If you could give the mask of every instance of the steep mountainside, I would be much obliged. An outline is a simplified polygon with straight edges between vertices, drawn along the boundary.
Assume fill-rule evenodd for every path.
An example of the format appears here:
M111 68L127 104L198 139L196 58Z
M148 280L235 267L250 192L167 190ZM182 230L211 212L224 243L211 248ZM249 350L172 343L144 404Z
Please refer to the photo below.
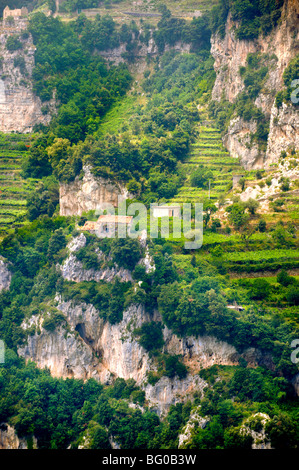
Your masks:
M24 18L16 18L11 20L7 18L0 27L1 68L0 87L0 131L5 132L31 132L35 124L48 124L50 120L50 115L43 114L41 101L34 93L32 89L32 82L31 78L34 65L34 56L35 48L33 44L32 37L27 31L28 21Z
M260 58L264 60L264 66L268 68L260 90L254 100L253 104L262 111L269 125L268 145L264 149L256 142L252 142L251 136L258 130L256 120L238 116L238 112L230 121L224 140L224 144L233 157L239 157L242 165L248 169L269 167L272 163L277 162L281 152L293 146L298 149L299 120L298 115L298 110L290 103L278 111L275 105L275 95L283 88L283 74L290 62L299 53L299 29L298 24L299 6L297 0L289 0L284 3L280 22L274 30L265 37L261 35L256 39L252 40L245 39L241 40L236 38L235 28L236 24L229 13L225 28L225 35L223 39L217 34L212 37L212 42L211 52L215 60L214 66L217 74L214 88L212 94L212 99L217 101L226 100L233 104L246 88L241 70L248 66L248 57L258 54ZM253 80L258 81L257 75Z
M129 1L59 0L48 2L53 14L38 13L26 18L6 19L0 32L2 74L0 84L0 131L17 133L2 135L0 212L3 216L3 238L0 242L0 348L5 347L4 362L0 364L0 448L196 449L298 448L299 436L298 410L299 378L297 347L299 334L298 147L298 106L290 101L291 82L298 71L298 0L227 0L167 1L165 6L151 0L133 3L131 12ZM138 222L139 236L99 237L93 226L105 202L115 206L126 201L121 208L140 201L147 210L138 220L119 219L122 225ZM163 233L161 220L155 237L150 231L152 203L180 205L185 217L186 203L202 203L202 223L198 230L192 205L190 219L169 217L169 234ZM203 229L202 247L189 250L185 243ZM179 237L170 230L183 226L183 232ZM30 8L38 7L39 1L31 0ZM14 226L7 232L7 216ZM106 219L103 231L110 230Z

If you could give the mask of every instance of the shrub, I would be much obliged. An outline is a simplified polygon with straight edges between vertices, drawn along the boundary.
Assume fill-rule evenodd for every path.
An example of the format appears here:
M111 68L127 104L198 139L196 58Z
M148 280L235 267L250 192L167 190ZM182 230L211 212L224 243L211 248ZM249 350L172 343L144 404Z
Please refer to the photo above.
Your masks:
M208 180L213 178L213 175L211 171L206 170L203 166L204 165L200 165L192 174L190 178L190 183L192 187L198 187L202 188L207 187L208 183Z
M267 227L266 222L264 219L261 219L258 224L258 228L259 232L266 232Z
M289 304L297 306L298 304L299 306L299 287L297 286L290 286L288 289L286 297Z
M277 275L277 282L283 286L286 287L293 282L293 278L290 276L288 274L285 270L281 270Z
M255 279L251 286L250 293L250 297L253 299L259 300L266 299L269 295L271 291L271 285L264 279Z
M144 323L140 328L134 330L134 335L138 336L138 341L141 346L148 351L152 351L158 349L162 347L164 343L162 331L162 327L161 323L158 323L153 321L148 323Z
M257 170L256 174L256 178L258 179L262 179L263 177L263 171L261 170Z
M52 313L48 313L44 319L42 326L48 331L53 332L57 327L65 322L65 318L63 314L60 312L50 312Z
M290 189L290 183L289 178L281 178L281 185L280 187L282 191L289 191Z
M133 271L137 263L140 259L142 255L142 251L139 243L137 240L129 238L118 238L113 240L111 248L111 255L114 262L120 266Z
M22 49L22 44L18 38L17 36L9 36L6 43L6 49L11 52L13 52L19 49Z
M188 372L187 367L180 361L179 356L175 355L165 355L163 356L163 360L165 367L165 369L164 374L168 377L173 379L176 375L181 379L185 378Z

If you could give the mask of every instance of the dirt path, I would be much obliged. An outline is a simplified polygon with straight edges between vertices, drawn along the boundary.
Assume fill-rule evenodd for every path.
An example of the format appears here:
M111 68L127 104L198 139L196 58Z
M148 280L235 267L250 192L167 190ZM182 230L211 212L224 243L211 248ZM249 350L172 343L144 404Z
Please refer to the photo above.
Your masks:
M274 271L265 271L253 273L239 273L229 272L230 278L233 279L250 278L271 277L275 277L280 271L281 270L278 270ZM299 276L299 268L295 268L290 270L286 270L289 275L294 276Z

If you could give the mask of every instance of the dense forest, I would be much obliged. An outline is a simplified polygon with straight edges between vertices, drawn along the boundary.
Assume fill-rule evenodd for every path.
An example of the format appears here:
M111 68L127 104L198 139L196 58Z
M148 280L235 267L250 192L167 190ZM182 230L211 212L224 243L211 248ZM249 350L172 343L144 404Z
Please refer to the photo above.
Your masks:
M249 40L268 34L279 24L284 0L223 0L212 3L203 15L188 20L170 13L169 5L158 5L159 17L155 26L146 20L117 23L108 9L119 2L111 0L106 14L89 17L77 10L98 7L100 2L92 0L65 0L60 9L69 21L33 10L43 2L15 0L9 7L28 6L30 12L28 31L35 46L35 66L32 73L33 92L41 101L43 115L51 113L51 103L55 101L57 110L48 125L37 125L31 136L1 135L0 149L12 156L18 173L12 188L20 199L17 176L26 185L26 202L18 204L7 198L5 203L16 217L10 229L1 230L0 254L12 275L9 289L0 292L0 337L5 345L5 362L0 364L0 428L4 433L9 423L30 448L53 449L79 448L111 449L117 444L122 449L176 449L186 424L198 418L183 449L251 449L257 432L275 449L297 448L299 435L298 400L293 384L299 366L290 359L293 345L299 334L298 311L299 299L298 256L296 183L288 177L280 177L278 197L270 199L267 211L260 211L261 203L252 197L242 201L240 194L251 184L268 189L273 177L262 169L245 170L224 150L221 139L233 117L240 116L247 122L254 120L258 124L251 140L265 151L269 132L269 120L256 104L256 99L266 83L270 69L276 66L277 57L251 52L240 72L245 87L234 102L211 99L216 76L211 49L211 35L224 36L228 14L236 22L235 39ZM59 216L59 185L82 178L85 165L90 165L94 176L122 183L134 198L148 207L152 202L169 203L200 201L203 205L204 242L200 250L185 249L186 238L163 237L160 226L158 239L147 239L146 246L131 238L101 238L84 231L85 244L71 254L84 273L125 270L130 274L126 281L115 276L110 280L67 280L60 269L70 256L69 245L81 236L86 220L96 220L95 211L69 217ZM134 339L153 362L142 387L133 380L117 377L109 384L94 379L56 378L50 372L19 356L18 351L33 335L54 334L59 328L66 336L71 333L67 317L58 307L57 297L74 305L93 305L98 317L111 325L120 325L128 308L141 304L151 320L131 327ZM212 337L235 348L235 365L216 365L196 370L195 375L206 382L203 390L196 390L184 402L171 405L163 415L146 398L145 386L154 386L165 377L174 383L190 376L190 366L182 355L169 353L164 340L168 329L180 340L190 337ZM277 109L290 102L291 82L299 76L298 56L287 65L283 75L284 88L277 93L275 101ZM280 164L296 169L298 152L290 148L280 156ZM121 61L116 65L101 56L121 45L125 46ZM156 45L156 52L141 57L139 52L152 42ZM260 356L253 368L246 359L249 350ZM177 43L190 45L187 53L173 49ZM143 263L148 256L156 268L148 271ZM16 37L5 46L14 53ZM234 189L232 179L235 172L241 177ZM24 322L32 319L30 328L24 329ZM46 5L54 12L55 6L51 0ZM7 5L0 1L0 12Z

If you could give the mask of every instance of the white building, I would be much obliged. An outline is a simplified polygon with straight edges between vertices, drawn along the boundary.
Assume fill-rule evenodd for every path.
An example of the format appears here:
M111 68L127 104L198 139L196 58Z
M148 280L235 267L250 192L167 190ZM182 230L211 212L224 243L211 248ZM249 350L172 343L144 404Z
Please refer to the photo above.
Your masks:
M180 218L181 214L181 210L179 205L172 205L174 206L169 205L165 205L161 206L158 205L153 207L153 217L157 218L162 217L175 217Z
M78 228L83 231L88 231L91 233L95 234L101 238L108 237L114 237L118 230L120 230L125 227L128 235L130 232L131 223L133 218L132 216L105 215L101 215L97 221L86 221L84 226Z

